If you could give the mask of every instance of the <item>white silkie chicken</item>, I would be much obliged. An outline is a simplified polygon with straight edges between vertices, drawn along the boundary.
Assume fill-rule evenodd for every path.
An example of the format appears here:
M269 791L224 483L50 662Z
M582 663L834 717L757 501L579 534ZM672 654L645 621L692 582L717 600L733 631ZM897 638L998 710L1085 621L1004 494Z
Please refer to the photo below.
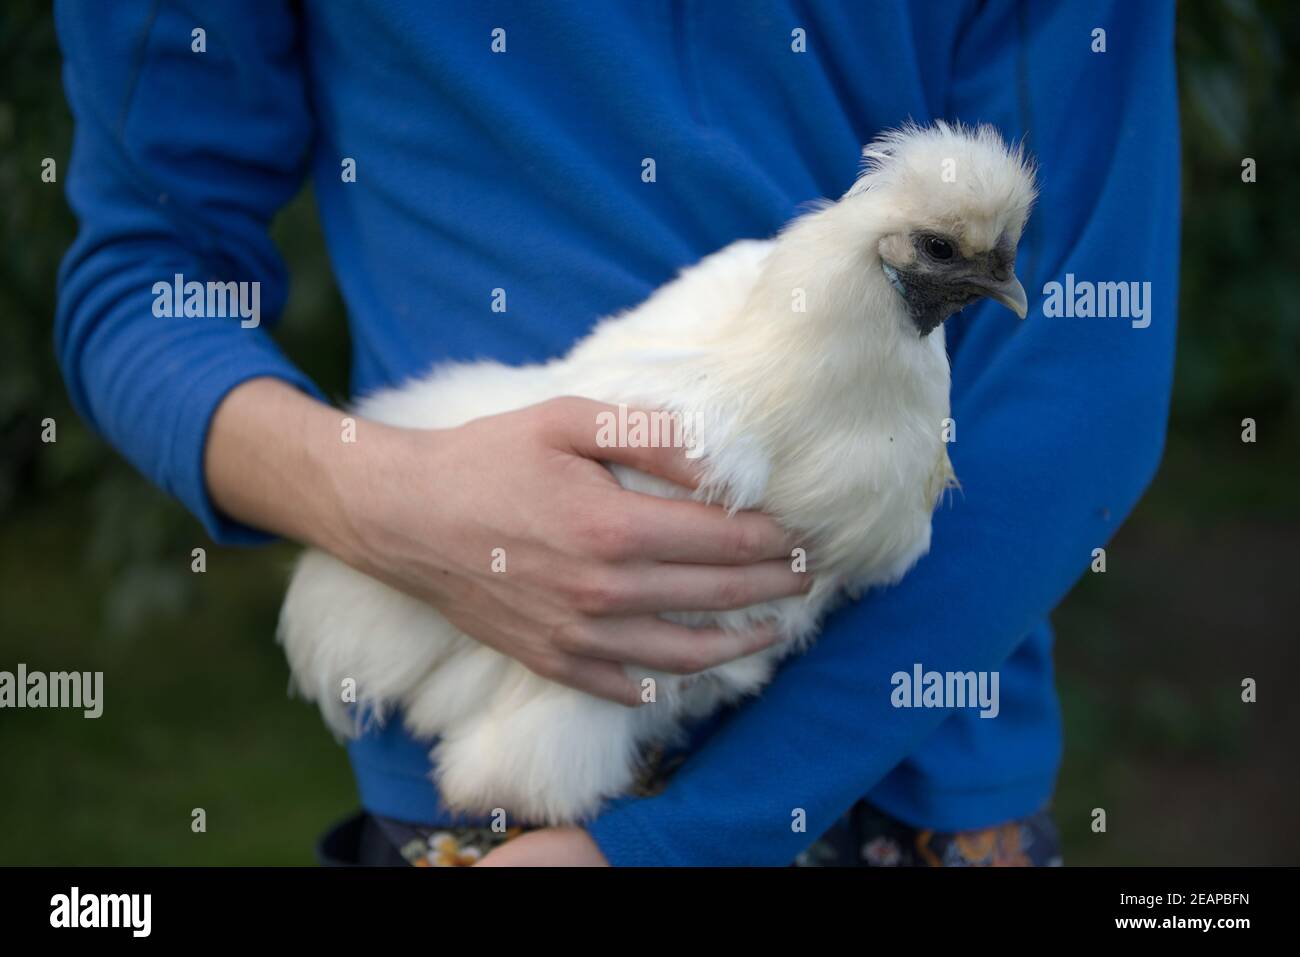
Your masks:
M413 735L432 741L436 783L448 807L478 814L504 807L515 821L552 825L583 820L633 783L645 747L672 738L685 717L702 715L764 686L780 658L810 641L822 617L843 592L896 582L929 549L932 512L952 475L941 431L949 412L950 375L941 323L960 308L987 296L1026 316L1027 298L1013 271L1017 244L1035 195L1034 172L1019 148L1010 149L991 127L967 128L939 123L885 134L864 150L864 170L847 194L794 220L774 240L739 240L685 271L633 310L604 320L563 359L521 369L488 362L437 367L426 378L370 396L355 406L359 415L400 427L445 428L567 394L675 413L688 423L705 479L697 492L623 466L610 466L622 486L653 495L717 501L732 509L762 509L800 537L815 584L809 593L730 612L664 616L685 624L742 629L764 620L775 620L783 639L766 650L687 679L669 674L628 674L655 679L655 702L632 710L549 681L457 630L438 611L317 551L306 551L296 568L283 607L279 631L298 686L340 734L356 733L356 716L339 691L352 678L361 709L382 716L399 710Z

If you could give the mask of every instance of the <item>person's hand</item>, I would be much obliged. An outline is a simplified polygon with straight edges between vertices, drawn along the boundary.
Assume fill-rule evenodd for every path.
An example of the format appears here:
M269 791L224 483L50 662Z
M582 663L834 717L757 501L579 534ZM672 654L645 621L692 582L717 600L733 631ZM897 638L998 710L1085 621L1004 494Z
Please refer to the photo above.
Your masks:
M357 440L330 455L341 514L330 537L336 555L360 570L429 603L465 633L515 659L542 676L631 706L639 703L639 688L619 666L627 664L675 674L695 673L764 648L778 636L767 626L742 635L713 628L690 629L655 617L661 612L733 609L802 592L810 586L810 575L791 570L791 540L770 517L752 512L728 516L722 507L662 499L625 490L597 460L622 463L692 487L694 466L681 449L597 447L597 413L616 408L585 399L563 398L445 430L410 430L357 421Z
M509 867L556 866L606 867L610 865L596 843L584 829L576 827L557 827L537 830L520 835L488 853L475 866L504 866Z

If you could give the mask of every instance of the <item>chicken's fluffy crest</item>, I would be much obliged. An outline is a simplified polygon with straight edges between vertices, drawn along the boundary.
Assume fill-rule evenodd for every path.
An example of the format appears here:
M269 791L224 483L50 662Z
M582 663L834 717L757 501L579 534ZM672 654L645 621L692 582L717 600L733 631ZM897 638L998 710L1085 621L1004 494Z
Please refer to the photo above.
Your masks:
M1019 142L1009 146L995 127L985 123L975 126L938 120L931 127L909 123L880 134L862 150L861 173L845 197L873 190L889 191L899 223L981 221L997 232L970 238L989 246L1008 225L1016 227L1014 238L1019 240L1019 228L1027 218L1036 199L1036 165Z

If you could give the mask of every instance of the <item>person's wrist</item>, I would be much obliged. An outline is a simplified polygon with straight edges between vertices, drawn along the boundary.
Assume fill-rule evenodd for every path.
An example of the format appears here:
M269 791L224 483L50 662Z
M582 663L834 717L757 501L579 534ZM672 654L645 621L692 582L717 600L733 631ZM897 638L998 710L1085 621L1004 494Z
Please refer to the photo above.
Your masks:
M376 456L383 454L383 428L370 429L367 422L365 449L357 442L349 442L345 429L360 428L344 421L348 416L340 412L333 436L322 429L307 448L310 473L316 477L309 510L311 526L305 533L306 542L356 567L363 567L367 561L374 496L368 488L368 473Z
M394 496L403 494L401 477L419 474L429 467L428 459L436 443L436 432L400 428L354 417L355 441L320 444L313 449L314 465L322 480L323 492L318 498L315 538L310 543L363 570L380 568L389 550L385 545L392 535ZM424 512L424 520L434 520L433 510Z

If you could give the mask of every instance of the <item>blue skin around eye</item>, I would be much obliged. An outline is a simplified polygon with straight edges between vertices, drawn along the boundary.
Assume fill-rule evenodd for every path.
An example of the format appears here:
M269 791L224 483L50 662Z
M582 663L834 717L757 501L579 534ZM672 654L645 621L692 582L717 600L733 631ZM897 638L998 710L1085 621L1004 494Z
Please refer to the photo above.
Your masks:
M901 296L905 296L906 292L899 276L897 269L887 263L882 263L882 269L886 277L890 284Z
M933 550L902 583L837 612L812 651L788 663L761 697L698 730L695 750L660 796L616 801L589 829L613 864L786 864L860 797L908 823L953 831L1028 816L1050 799L1062 749L1047 617L1136 502L1160 460L1170 386L1176 312L1179 150L1172 50L1173 3L1038 4L1023 0L928 2L509 3L235 0L203 6L60 1L55 9L76 133L67 192L81 229L60 270L56 347L77 410L146 475L187 505L219 543L254 544L267 537L216 512L202 483L202 450L212 410L237 383L265 374L319 392L267 334L289 288L267 224L310 176L350 324L354 392L400 381L440 361L490 356L514 363L560 355L599 317L636 304L684 266L740 237L768 237L811 199L839 195L854 181L861 144L907 118L987 121L1026 143L1039 162L1040 200L1020 247L1017 270L1031 298L1027 322L985 302L948 321L957 437L950 453L964 490L935 516ZM363 804L374 813L415 821L445 820L428 779L427 743L411 741L395 721L349 746ZM1152 325L1137 331L1124 320L1044 319L1040 290L1069 271L1093 281L1151 281ZM1001 714L892 707L890 675L918 662L935 671L999 670ZM173 277L261 281L263 323L153 317L151 286ZM1109 31L1108 53L1090 50L1097 25ZM508 290L508 314L491 311L495 288ZM206 53L191 51L194 27L206 29ZM491 51L495 27L505 28L506 53ZM356 182L341 180L344 158L356 160ZM806 53L791 49L794 29L805 30ZM643 181L644 159L655 159L655 181Z

